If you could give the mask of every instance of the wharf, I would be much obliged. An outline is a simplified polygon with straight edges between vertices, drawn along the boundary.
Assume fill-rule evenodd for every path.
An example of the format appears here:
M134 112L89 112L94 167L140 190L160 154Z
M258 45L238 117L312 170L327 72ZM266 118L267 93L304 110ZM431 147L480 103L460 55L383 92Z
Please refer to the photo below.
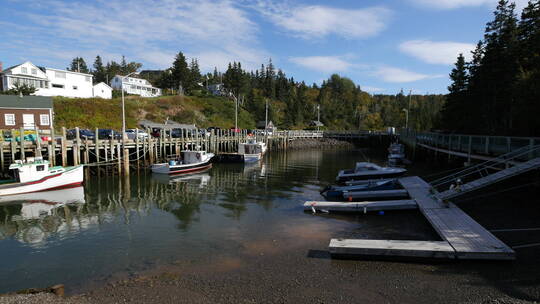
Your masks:
M442 241L433 242L415 241L369 240L334 239L330 240L329 251L334 256L378 256L415 257L431 257L457 259L511 260L515 259L515 252L501 241L494 236L454 204L437 199L430 191L432 187L418 176L399 178L399 183L406 189L410 197L438 234ZM410 200L392 201L398 205L401 201L404 206L410 206ZM376 205L372 205L372 210L377 210Z

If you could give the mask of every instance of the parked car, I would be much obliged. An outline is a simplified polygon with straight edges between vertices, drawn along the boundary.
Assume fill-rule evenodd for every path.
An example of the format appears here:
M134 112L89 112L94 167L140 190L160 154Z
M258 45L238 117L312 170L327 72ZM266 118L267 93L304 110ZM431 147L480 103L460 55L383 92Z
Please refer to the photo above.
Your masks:
M143 130L131 129L127 129L126 131L126 135L128 139L135 140L138 135L139 140L140 139L144 139L148 138L149 134L145 131Z
M99 129L98 132L98 138L101 139L115 139L119 140L123 138L122 137L121 132L119 132L109 129Z
M95 139L95 135L94 132L91 131L86 129L79 129L79 138L83 140L93 140ZM76 129L71 129L66 131L66 138L70 140L72 140L76 139Z

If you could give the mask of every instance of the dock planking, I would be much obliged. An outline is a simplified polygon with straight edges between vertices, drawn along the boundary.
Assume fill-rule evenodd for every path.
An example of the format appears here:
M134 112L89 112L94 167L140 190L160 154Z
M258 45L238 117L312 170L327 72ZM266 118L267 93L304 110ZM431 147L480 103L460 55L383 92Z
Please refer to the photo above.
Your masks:
M435 258L454 259L454 249L445 241L427 241L405 240L379 240L357 239L331 239L329 246L329 251L332 256L377 256L423 258Z
M309 201L304 203L304 209L307 210L328 211L343 212L359 212L376 211L399 210L406 210L417 209L417 205L415 201L411 200L391 200L387 201L376 201L354 202L349 203L343 202L314 201Z
M484 259L507 260L515 259L515 252L509 247L499 240L454 204L450 203L446 203L441 200L434 197L430 191L431 188L429 184L417 176L400 178L399 181L404 188L409 191L410 196L417 202L419 209L443 240L447 241L454 249L457 258L464 259Z

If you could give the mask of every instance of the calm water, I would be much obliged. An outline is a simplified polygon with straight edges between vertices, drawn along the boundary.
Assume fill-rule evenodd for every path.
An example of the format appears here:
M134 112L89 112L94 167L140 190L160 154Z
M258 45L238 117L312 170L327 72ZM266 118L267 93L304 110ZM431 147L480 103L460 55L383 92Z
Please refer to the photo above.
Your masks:
M268 154L262 163L253 165L233 164L217 164L207 172L189 176L173 178L148 174L133 175L127 181L114 177L91 177L84 187L28 195L2 201L0 211L0 292L64 283L72 290L110 279L117 273L130 274L159 265L181 261L202 261L201 257L224 255L248 257L267 245L266 241L277 239L290 242L293 249L305 240L310 240L321 250L325 250L330 236L388 237L406 239L432 239L436 237L416 212L401 212L362 216L340 215L313 215L303 212L302 203L307 200L322 200L319 191L323 186L332 183L339 169L352 167L355 162L367 160L366 151L354 150L309 150ZM383 152L379 157L371 155L371 161L382 162ZM305 254L306 248L298 247Z

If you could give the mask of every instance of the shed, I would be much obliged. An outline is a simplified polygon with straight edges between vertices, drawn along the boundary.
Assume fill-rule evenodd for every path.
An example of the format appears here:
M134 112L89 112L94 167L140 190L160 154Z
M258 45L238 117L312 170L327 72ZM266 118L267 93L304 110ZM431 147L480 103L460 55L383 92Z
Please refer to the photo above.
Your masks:
M166 130L173 129L185 129L192 130L197 129L195 125L193 124L182 124L171 120L167 120L162 123L153 122L149 120L141 120L138 125L145 129L147 129L145 128Z
M260 129L264 129L273 131L277 130L272 121L269 121L265 128L265 121L259 121L257 124L257 128Z
M112 99L112 93L113 89L110 86L103 82L101 82L93 86L93 96L95 97L99 97L105 99Z
M32 130L36 128L47 130L51 130L53 126L53 101L51 97L35 96L0 95L0 129L5 130L22 128Z

